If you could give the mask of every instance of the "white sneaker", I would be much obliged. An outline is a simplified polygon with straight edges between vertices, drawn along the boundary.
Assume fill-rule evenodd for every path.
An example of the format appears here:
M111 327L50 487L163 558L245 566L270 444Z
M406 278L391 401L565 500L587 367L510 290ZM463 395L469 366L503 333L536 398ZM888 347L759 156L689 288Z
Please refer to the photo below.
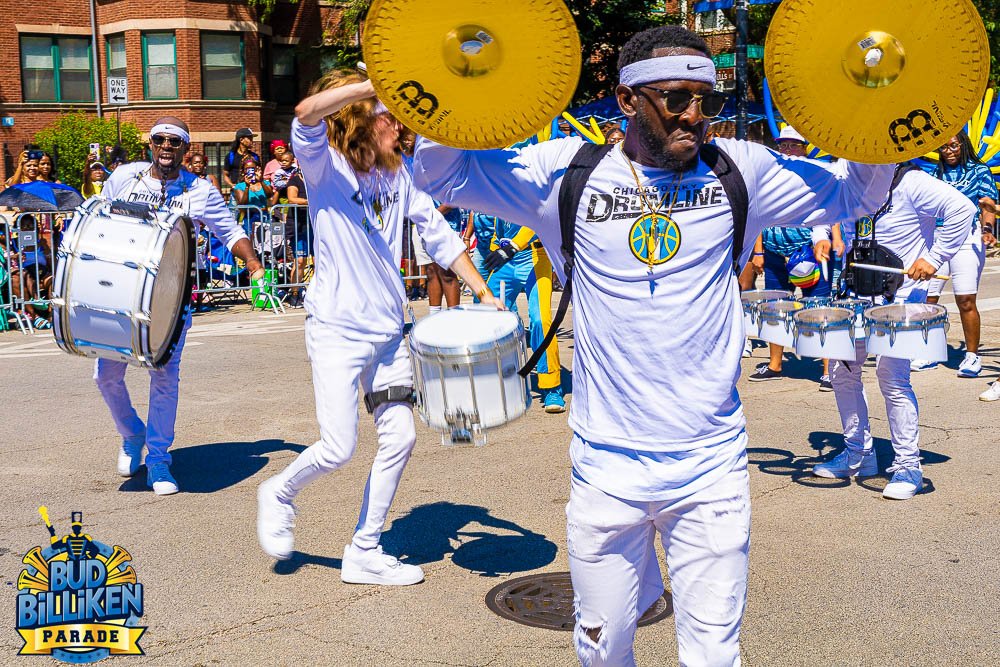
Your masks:
M878 465L876 456L873 449L857 453L845 447L843 451L831 460L814 466L812 474L818 477L839 479L855 477L869 477L878 475Z
M743 358L751 358L752 356L753 345L751 340L748 338L746 338L744 347L742 355Z
M295 508L293 504L279 499L275 490L276 480L272 478L262 483L258 489L258 506L257 529L259 543L263 551L268 555L278 560L286 560L290 558L294 550L294 537L293 533L295 514Z
M924 360L912 360L910 366L910 370L913 372L918 372L931 369L937 366L938 362L934 361Z
M989 389L983 392L979 396L979 400L990 402L1000 400L1000 380L999 380L992 383Z
M971 378L978 377L982 369L982 365L980 357L975 353L967 352L958 369L957 377Z
M145 435L138 436L133 439L124 439L118 455L117 464L117 470L118 474L124 477L131 477L135 475L141 466L142 452L145 442Z
M883 489L883 497L888 499L905 500L912 498L920 489L922 485L922 471L918 468L910 468L892 465L887 469L887 473L893 473L890 483Z
M383 553L381 546L368 550L359 550L351 545L346 545L344 552L341 571L342 582L354 584L402 585L411 585L423 581L424 574L420 566L404 564L394 557Z

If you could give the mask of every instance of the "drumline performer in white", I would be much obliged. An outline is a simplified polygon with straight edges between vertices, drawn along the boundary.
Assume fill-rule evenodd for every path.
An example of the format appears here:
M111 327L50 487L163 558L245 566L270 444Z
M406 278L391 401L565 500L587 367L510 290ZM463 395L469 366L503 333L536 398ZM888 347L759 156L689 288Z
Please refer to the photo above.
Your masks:
M106 199L145 203L187 216L194 222L206 225L235 255L243 260L252 279L263 276L263 268L247 236L235 220L216 187L180 166L191 141L187 125L180 119L169 116L158 119L150 131L150 147L154 161L128 163L117 168L106 181L100 196ZM132 405L124 380L127 363L101 358L96 361L94 378L110 411L123 442L117 461L118 474L128 477L135 476L141 464L142 450L146 446L147 483L158 496L178 493L178 486L170 471L171 457L168 450L173 442L177 411L180 362L187 331L192 324L189 311L181 336L171 359L162 368L150 370L150 394L147 420L144 425Z
M853 245L864 239L874 239L879 246L895 254L908 270L892 300L897 303L925 303L930 284L929 279L962 248L977 212L976 206L955 188L913 166L904 173L886 201L876 214L863 219L863 225L855 225ZM893 476L883 491L884 498L900 500L912 498L923 486L919 447L918 402L910 381L911 361L879 355L876 373L885 402L895 457L887 472ZM843 427L845 449L834 458L813 468L813 475L828 478L844 478L873 476L879 473L870 427L867 398L862 381L862 368L867 355L865 339L857 339L856 344L857 359L852 362L836 361L830 374ZM830 241L819 241L816 245L817 257L829 257ZM937 219L944 221L935 236ZM874 305L887 302L880 298Z
M403 336L405 289L399 273L405 225L413 220L433 260L455 271L485 303L502 309L469 259L465 244L437 211L431 198L416 189L402 163L399 141L402 127L376 99L371 82L356 73L331 72L314 85L312 95L298 104L292 127L292 147L303 168L315 241L315 274L306 298L306 347L312 366L320 439L297 457L285 470L263 483L258 490L258 538L264 552L280 561L293 555L294 497L310 482L348 462L355 452L358 438L358 386L364 388L366 408L373 414L379 442L352 542L344 550L341 578L346 583L409 585L423 580L423 570L383 553L379 543L385 519L416 438L412 411L413 381L408 352Z
M572 475L567 515L567 542L576 606L575 646L582 665L634 665L633 642L638 618L664 591L654 548L654 535L660 533L669 566L681 665L739 665L739 633L746 597L750 519L745 420L736 387L744 341L740 295L733 263L735 204L725 193L726 184L700 160L714 152L703 146L709 118L720 114L724 98L713 91L717 79L710 49L701 37L679 26L664 26L636 34L621 51L618 103L629 120L625 141L602 156L572 210L575 215L575 262L572 277L575 340L574 397L570 411ZM418 187L447 202L513 220L530 221L551 256L558 258L563 240L558 209L563 176L584 142L575 138L548 141L518 150L461 151L419 139L413 175ZM801 158L781 156L759 144L721 139L716 142L742 174L746 222L739 260L744 265L755 239L765 226L807 224L855 217L884 201L893 168L840 162L831 166ZM565 269L554 262L565 283Z

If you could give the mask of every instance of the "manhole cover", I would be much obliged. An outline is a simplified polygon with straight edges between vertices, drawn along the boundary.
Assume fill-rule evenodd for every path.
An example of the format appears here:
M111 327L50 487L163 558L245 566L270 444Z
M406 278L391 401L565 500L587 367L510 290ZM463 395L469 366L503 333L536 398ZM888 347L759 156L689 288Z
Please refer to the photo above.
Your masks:
M571 579L569 572L557 572L532 575L509 580L491 589L486 597L487 607L503 618L534 627L571 631L575 622ZM638 625L644 626L656 623L672 614L671 600L664 594L640 618Z

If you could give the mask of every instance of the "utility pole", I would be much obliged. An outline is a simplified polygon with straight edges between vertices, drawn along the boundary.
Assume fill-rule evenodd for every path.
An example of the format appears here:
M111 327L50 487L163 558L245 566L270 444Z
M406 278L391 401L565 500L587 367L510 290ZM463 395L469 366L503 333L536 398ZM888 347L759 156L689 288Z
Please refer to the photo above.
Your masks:
M735 52L736 98L736 139L746 139L748 127L748 56L747 52L748 32L748 11L747 0L735 0L736 35Z
M99 55L98 35L96 17L95 0L90 0L89 6L90 12L91 29L92 43L91 48L92 58L94 95L96 103L96 110L98 118L103 118L103 113L101 97L102 93L100 84L101 80L101 74L99 64Z

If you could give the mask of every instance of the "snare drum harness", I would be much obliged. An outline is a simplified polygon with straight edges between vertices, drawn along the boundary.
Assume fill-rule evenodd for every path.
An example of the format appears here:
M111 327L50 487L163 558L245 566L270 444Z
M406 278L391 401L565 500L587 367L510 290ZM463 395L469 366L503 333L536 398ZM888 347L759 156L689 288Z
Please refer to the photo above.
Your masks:
M888 303L893 300L897 291L902 285L904 276L853 267L854 262L864 263L900 269L904 268L904 262L896 254L876 242L876 222L892 209L892 194L906 173L920 167L910 164L901 164L896 168L886 200L882 205L871 217L871 231L870 238L855 238L852 249L845 258L847 266L843 272L844 278L839 296L844 297L850 290L859 296L868 297L883 296Z
M559 213L562 241L561 250L564 260L565 285L552 323L543 340L519 372L522 377L527 377L550 345L571 301L576 219L584 189L593 171L614 145L584 143L572 159L561 182L558 200ZM739 260L742 253L749 206L749 195L744 179L732 159L720 148L713 144L704 144L700 152L700 158L720 180L731 206L733 218L733 236L732 259L734 273L739 274Z

